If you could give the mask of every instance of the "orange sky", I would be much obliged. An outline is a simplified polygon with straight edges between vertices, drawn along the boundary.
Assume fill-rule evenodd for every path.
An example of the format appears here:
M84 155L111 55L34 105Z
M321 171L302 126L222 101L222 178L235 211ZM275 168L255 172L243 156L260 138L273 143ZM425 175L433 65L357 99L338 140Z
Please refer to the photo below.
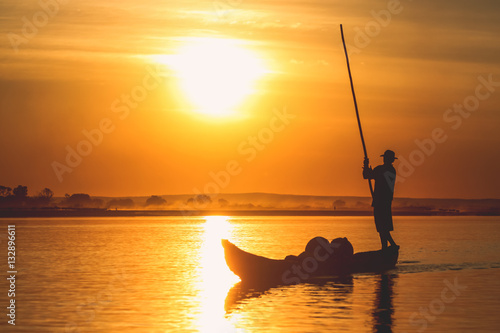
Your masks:
M499 156L500 92L500 42L499 3L494 1L323 1L170 1L44 1L45 9L36 1L7 0L0 3L0 59L0 185L28 185L31 195L48 186L59 196L77 192L115 196L212 192L262 192L322 195L369 195L368 186L360 174L363 158L338 25L343 23L368 152L374 165L382 161L378 156L389 147L401 158L395 165L401 180L396 186L396 197L500 198ZM199 113L228 104L229 115L213 116ZM83 152L85 156L68 158L68 149Z

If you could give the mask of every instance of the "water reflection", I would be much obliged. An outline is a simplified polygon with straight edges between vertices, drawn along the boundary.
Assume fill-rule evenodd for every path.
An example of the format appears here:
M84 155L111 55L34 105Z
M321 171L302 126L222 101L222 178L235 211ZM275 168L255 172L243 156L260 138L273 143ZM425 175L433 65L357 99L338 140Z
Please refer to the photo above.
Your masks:
M199 269L200 269L198 286L199 292L198 298L200 302L199 315L197 319L197 327L200 332L235 332L234 325L225 318L224 302L228 290L240 279L230 271L225 262L223 249L221 245L221 239L226 238L230 238L231 230L231 225L227 216L208 216L204 225L203 240L200 250Z
M267 285L248 285L238 282L229 290L225 299L224 309L228 315L241 304L245 301L249 299L259 297L265 294L269 290L274 286Z
M366 324L370 325L373 332L378 333L392 333L394 325L393 289L397 275L382 274L359 279L349 276L316 281L293 286L259 285L250 285L239 282L234 285L228 293L225 302L225 310L228 317L232 317L236 315L243 316L249 312L253 317L260 315L260 320L269 322L274 326L278 320L280 325L286 326L285 320L291 318L285 315L276 320L281 315L280 311L290 311L309 325L318 325L316 314L309 306L320 307L326 316L327 312L331 321L326 320L322 323L336 326L329 331L336 332L344 329L355 330L366 330ZM357 290L359 295L374 295L374 301L370 305L352 297L355 283L361 288L367 288L366 292ZM272 304L276 302L276 295L285 295L285 297L293 297L284 309L276 312L272 309ZM371 325L363 320L356 322L356 318L363 318L368 313L372 315ZM269 306L271 306L272 319L268 319ZM372 288L372 281L375 282L375 288ZM244 326L249 323L240 323ZM367 286L366 281L371 281ZM247 307L251 303L251 308Z
M353 291L353 280L352 276L346 276L344 277L334 277L327 279L310 282L302 285L307 291L309 302L315 302L329 304L333 301L337 304L339 309L346 310L347 300ZM282 289L286 292L286 288L295 288L295 286L286 286L259 284L246 284L239 282L234 285L228 292L225 302L225 310L228 314L234 311L240 305L253 298L257 298L263 296L274 288ZM315 297L319 297L316 301ZM329 298L326 301L325 297Z
M392 301L393 297L393 288L397 275L383 274L378 279L375 290L375 296L374 308L372 313L373 319L373 332L380 333L391 333L393 325L393 316L394 310Z

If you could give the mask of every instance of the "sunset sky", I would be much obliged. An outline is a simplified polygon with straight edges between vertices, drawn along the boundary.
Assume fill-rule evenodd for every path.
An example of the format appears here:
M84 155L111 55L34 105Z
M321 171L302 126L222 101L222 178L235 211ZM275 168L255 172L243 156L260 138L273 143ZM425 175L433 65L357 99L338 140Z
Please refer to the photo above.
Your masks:
M162 194L187 194L215 190L226 193L261 192L292 194L369 196L368 186L361 176L363 156L338 24L343 24L366 143L372 166L381 163L384 149L393 149L400 158L395 166L401 181L396 186L397 197L468 198L500 198L500 2L492 0L394 1L355 0L275 1L250 0L180 1L132 0L109 1L3 0L0 4L0 186L28 185L30 196L48 186L59 196L80 192L106 196L128 196Z

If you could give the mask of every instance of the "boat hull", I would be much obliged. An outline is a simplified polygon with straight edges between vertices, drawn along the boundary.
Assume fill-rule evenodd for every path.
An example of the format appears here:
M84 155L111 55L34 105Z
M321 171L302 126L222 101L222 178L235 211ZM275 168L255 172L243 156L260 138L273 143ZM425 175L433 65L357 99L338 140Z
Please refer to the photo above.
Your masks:
M244 283L261 284L293 284L342 275L346 275L354 273L373 272L383 272L394 268L397 262L399 253L399 249L395 247L390 247L385 250L374 251L355 253L348 261L342 262L341 267L336 267L330 271L325 276L325 271L320 269L313 269L315 263L308 262L307 265L304 260L302 263L296 260L282 260L272 259L250 253L239 248L227 240L222 240L222 245L224 249L226 263L232 272L239 276Z

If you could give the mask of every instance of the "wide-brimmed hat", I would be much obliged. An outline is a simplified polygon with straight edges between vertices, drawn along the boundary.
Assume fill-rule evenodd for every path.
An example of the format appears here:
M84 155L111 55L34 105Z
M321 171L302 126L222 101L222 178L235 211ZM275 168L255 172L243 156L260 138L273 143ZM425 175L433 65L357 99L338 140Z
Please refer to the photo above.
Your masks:
M395 159L399 159L396 157L395 158L395 153L391 150L386 150L383 155L379 155L382 157L386 157Z

